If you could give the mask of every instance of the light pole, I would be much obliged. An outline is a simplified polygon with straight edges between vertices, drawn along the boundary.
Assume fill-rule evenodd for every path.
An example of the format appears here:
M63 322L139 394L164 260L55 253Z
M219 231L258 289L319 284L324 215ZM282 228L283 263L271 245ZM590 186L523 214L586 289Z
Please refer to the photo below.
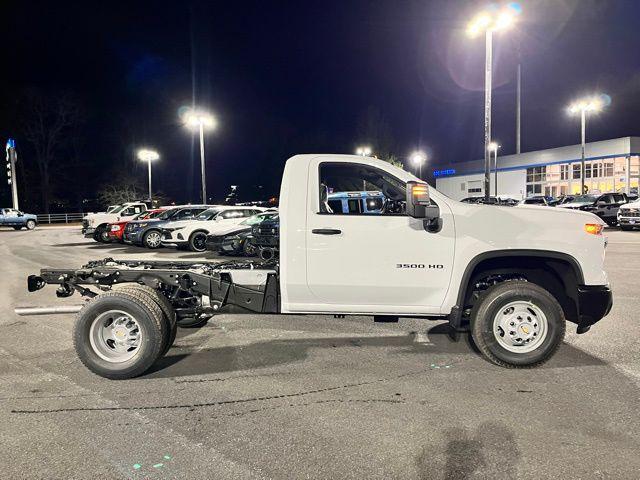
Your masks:
M410 159L413 164L417 166L418 166L419 171L418 178L422 179L421 168L422 170L422 165L427 159L427 157L425 153L421 151L416 151L411 154Z
M217 123L214 117L208 113L200 110L192 109L185 113L183 119L186 125L193 128L198 128L199 132L201 167L201 179L202 199L203 205L207 203L206 185L205 162L204 139L204 130L215 128Z
M494 188L496 198L498 198L498 177L497 158L497 154L498 150L501 146L495 142L491 142L489 146L489 150L494 153Z
M587 113L595 113L601 110L605 103L603 99L604 95L580 99L573 103L567 108L570 115L580 114L581 120L581 195L585 195L585 156L586 134L586 117Z
M137 153L138 159L142 161L147 162L148 166L148 198L150 203L150 207L152 207L152 184L151 165L152 161L159 160L159 155L156 151L148 149L140 149Z
M493 32L503 31L511 27L515 21L516 16L520 13L520 6L516 3L510 3L508 6L500 10L492 8L485 11L477 15L469 24L467 28L467 34L473 38L484 32L485 34L485 100L484 133L485 140L484 151L485 168L484 179L484 192L485 200L488 200L490 195L490 157L489 146L491 142L491 104L492 82L492 40Z

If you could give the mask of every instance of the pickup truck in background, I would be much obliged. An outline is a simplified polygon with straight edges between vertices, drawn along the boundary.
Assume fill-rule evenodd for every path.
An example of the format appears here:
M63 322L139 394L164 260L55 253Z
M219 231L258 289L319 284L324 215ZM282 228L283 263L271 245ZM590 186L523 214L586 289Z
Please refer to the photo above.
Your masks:
M617 219L621 230L627 231L636 228L640 228L640 200L636 200L636 201L624 204L619 207L617 215Z
M129 202L121 205L108 213L100 213L88 214L83 218L82 227L83 236L92 238L96 241L106 243L110 242L108 224L115 223L121 221L128 221L133 219L134 217L148 209L146 204L142 202Z
M0 210L0 227L13 227L16 231L25 228L28 230L33 230L37 225L37 216L33 214L29 214L12 208L4 208Z
M219 313L371 315L377 321L395 321L404 316L447 321L453 331L469 332L480 353L491 363L510 368L534 367L549 360L563 342L567 321L577 325L577 333L585 333L611 310L612 295L604 268L605 244L602 220L589 212L529 206L469 205L452 200L405 171L379 159L348 155L312 155L296 155L287 161L282 178L279 209L280 255L269 261L242 260L220 263L201 261L95 260L79 268L45 268L27 280L30 292L54 283L60 298L77 292L91 299L82 306L49 307L16 309L19 314L78 312L73 333L77 355L91 371L106 378L123 379L143 374L173 345L177 323L202 322ZM334 212L328 203L329 193L348 192L364 184L382 193L386 199L378 214Z

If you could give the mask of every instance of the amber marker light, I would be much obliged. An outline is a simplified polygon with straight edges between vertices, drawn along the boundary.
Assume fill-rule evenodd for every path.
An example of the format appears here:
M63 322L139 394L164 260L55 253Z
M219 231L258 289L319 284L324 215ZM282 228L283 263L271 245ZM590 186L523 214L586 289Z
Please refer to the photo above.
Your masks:
M587 233L595 235L601 235L603 229L603 225L601 224L585 224L584 229Z

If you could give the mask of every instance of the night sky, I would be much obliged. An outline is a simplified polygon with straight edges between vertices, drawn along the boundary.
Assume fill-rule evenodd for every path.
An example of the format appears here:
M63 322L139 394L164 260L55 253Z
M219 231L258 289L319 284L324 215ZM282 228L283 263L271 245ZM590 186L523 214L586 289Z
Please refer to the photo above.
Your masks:
M234 183L246 192L261 184L266 197L277 193L284 160L295 153L352 153L358 144L376 140L358 137L358 120L370 108L376 109L390 124L398 157L406 156L418 146L426 150L433 166L483 157L483 39L470 40L465 34L466 23L486 2L440 1L287 1L191 2L185 1L41 2L23 1L1 3L3 76L0 91L0 136L16 138L21 157L31 154L21 131L20 97L23 91L33 88L52 94L71 93L81 106L83 123L76 134L84 166L66 187L86 196L116 172L133 170L144 185L146 171L134 158L136 147L153 146L163 157L154 167L154 187L179 202L198 201L199 159L193 136L180 122L178 111L194 102L213 111L220 127L206 137L209 194L220 199ZM523 70L522 151L579 143L579 122L566 115L564 106L583 93L604 92L612 97L612 106L589 123L588 141L640 134L637 123L640 113L639 1L524 1L516 29L495 36L493 134L506 154L515 152L515 73L519 54ZM4 178L0 184L0 201L10 201Z

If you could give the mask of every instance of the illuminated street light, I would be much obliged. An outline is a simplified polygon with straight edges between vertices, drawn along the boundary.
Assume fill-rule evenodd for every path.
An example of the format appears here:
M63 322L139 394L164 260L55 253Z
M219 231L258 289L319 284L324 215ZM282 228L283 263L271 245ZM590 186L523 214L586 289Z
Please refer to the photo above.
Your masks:
M488 200L490 195L490 153L489 146L491 142L491 119L492 67L492 43L493 33L507 30L513 26L517 17L522 12L519 4L513 2L501 9L491 8L476 15L468 25L467 30L467 36L473 38L485 33L485 119L484 123L485 137L484 153L485 161L484 190L485 199Z
M203 204L207 203L206 185L205 164L204 141L204 129L214 129L217 125L217 121L212 115L204 111L195 109L190 109L182 117L185 124L190 127L194 128L198 128L199 132L200 148L201 164L202 200Z
M372 152L371 148L368 146L361 146L363 147L358 147L356 150L356 154L365 157L370 156Z
M586 119L587 113L596 113L602 110L606 104L610 103L610 98L606 95L602 94L600 95L581 99L571 104L567 110L570 115L575 115L580 114L581 118L581 194L585 194L585 155L586 133Z
M425 153L421 151L416 151L411 154L410 159L410 160L414 165L418 166L419 171L418 178L422 179L421 172L422 167L423 163L427 160L427 157Z
M489 145L489 151L494 153L494 183L495 195L497 199L498 197L498 175L497 158L497 154L498 150L501 146L495 142L491 142Z
M142 161L147 162L148 166L148 179L149 197L149 201L152 202L152 186L151 165L152 161L155 161L159 159L159 155L156 151L148 149L140 149L137 153L138 159ZM153 205L150 203L150 207Z

